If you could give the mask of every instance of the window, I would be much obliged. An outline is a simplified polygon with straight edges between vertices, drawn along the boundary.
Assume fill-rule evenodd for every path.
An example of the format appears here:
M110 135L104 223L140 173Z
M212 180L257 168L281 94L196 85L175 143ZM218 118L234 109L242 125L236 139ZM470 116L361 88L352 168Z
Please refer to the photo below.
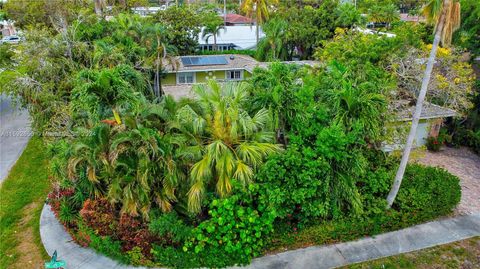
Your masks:
M228 80L241 80L243 76L242 75L242 71L240 70L229 70L231 71L227 71L226 78Z
M191 84L195 82L195 74L192 72L188 72L184 73L177 73L177 83L180 84Z

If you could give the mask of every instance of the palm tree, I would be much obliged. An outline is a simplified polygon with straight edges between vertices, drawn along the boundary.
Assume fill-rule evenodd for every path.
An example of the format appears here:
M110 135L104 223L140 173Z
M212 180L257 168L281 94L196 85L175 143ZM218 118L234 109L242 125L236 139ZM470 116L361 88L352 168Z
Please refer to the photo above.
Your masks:
M140 213L147 218L153 200L157 203L162 211L167 212L172 209L172 202L176 201L175 193L178 181L184 177L173 158L173 146L169 141L168 136L161 136L157 129L146 127L144 116L149 116L147 113L139 117L128 117L123 125L119 126L120 132L113 136L110 148L111 154L114 158L115 175L108 186L108 198L113 203L120 203L122 206L122 211L131 215L136 216Z
M98 40L94 42L93 59L93 63L97 68L106 67L112 68L118 65L126 62L126 59L120 48L117 46L109 44L102 40Z
M120 65L112 69L90 70L84 70L79 73L77 80L77 85L72 92L72 100L71 104L74 110L79 114L87 112L89 119L96 121L102 119L105 115L107 110L111 110L117 124L121 124L121 119L119 113L119 109L132 110L137 110L144 101L138 89L142 84L136 84L141 78L136 71L129 66Z
M459 28L460 24L460 3L455 0L430 0L424 9L424 14L430 21L435 23L435 34L432 48L430 53L422 82L421 89L418 97L410 131L407 140L403 153L400 165L397 171L394 182L387 198L388 207L391 207L396 197L401 184L413 144L417 129L423 105L435 60L437 49L440 42L446 47L450 44L453 32Z
M258 45L259 39L259 26L264 24L268 20L269 16L269 10L270 6L278 4L278 0L245 0L242 5L241 8L246 15L252 19L256 19L256 42Z
M232 189L232 179L245 186L252 181L255 168L259 166L267 155L281 150L280 146L274 143L274 133L266 128L270 117L267 109L260 109L252 117L243 108L248 98L247 85L243 83L221 85L214 81L209 81L208 86L198 85L193 88L198 98L195 103L183 106L177 112L177 128L185 138L184 141L190 141L186 151L197 160L190 169L191 188L188 192L188 207L191 212L198 213L201 209L201 204L204 194L209 186L215 186L216 193L221 197L229 195Z
M213 37L213 42L214 40L213 46L213 50L217 50L217 35L219 34L220 30L225 30L225 26L221 24L211 23L205 26L202 33L202 38L205 39L205 37L208 44L208 39L211 37Z
M160 74L163 69L165 65L169 65L175 69L178 65L178 61L170 54L175 49L167 44L167 30L164 25L157 23L152 26L149 26L144 29L144 37L142 43L146 45L151 52L151 56L147 58L147 64L151 63L154 67L154 92L157 97L159 97L163 95L161 84L161 79Z
M71 155L68 161L67 172L68 177L73 183L78 184L89 185L88 189L90 190L89 196L96 197L100 197L104 195L105 191L105 187L114 173L114 168L112 162L110 151L111 135L111 128L105 124L101 124L91 129L92 136L88 136L78 141L72 145ZM85 175L88 182L77 182L82 179L79 175Z
M284 20L279 18L275 18L265 23L263 29L265 33L266 37L260 42L257 48L257 54L260 59L269 60L286 60L287 55L287 51L284 43L287 25L287 22Z

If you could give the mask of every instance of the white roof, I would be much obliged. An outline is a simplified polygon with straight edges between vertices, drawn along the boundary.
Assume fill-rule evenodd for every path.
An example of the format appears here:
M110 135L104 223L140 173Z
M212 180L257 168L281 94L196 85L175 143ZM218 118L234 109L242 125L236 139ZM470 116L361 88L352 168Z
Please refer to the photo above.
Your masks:
M253 49L256 45L256 26L225 26L225 29L220 30L219 34L217 36L217 44L234 44L242 49ZM199 35L198 39L199 45L208 44L213 44L213 39L214 38L210 37L207 44L206 39L202 39L203 28ZM265 35L261 29L260 30L259 36L261 40Z
M395 37L396 35L391 33L375 31L370 29L364 29L357 27L356 30L362 33L367 34L373 34L384 35L388 37Z

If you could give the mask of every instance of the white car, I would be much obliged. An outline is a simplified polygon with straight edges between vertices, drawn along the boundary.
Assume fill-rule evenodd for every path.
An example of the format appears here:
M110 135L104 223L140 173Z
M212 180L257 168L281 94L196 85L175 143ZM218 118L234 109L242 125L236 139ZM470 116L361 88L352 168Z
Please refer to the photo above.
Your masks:
M9 36L4 37L0 40L0 44L6 43L13 44L18 44L21 40L22 42L22 38L16 35L11 35Z

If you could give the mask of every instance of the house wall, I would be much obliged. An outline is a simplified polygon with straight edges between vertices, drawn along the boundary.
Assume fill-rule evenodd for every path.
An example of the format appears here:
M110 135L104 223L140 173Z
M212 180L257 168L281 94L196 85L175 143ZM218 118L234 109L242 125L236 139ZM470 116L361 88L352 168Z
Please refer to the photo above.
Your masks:
M199 83L205 83L210 79L220 80L224 80L225 78L225 71L221 70L223 71L207 71L197 72L196 75L196 82Z
M428 120L423 119L419 121L419 123L416 134L413 147L415 148L425 146L426 140L430 135L434 136L438 136L438 132L435 127L442 123L444 119L438 118L436 119L426 119ZM402 149L404 144L406 140L406 137L395 139L398 142L394 143L387 143L382 146L382 151L389 152ZM404 125L407 130L406 136L410 129L410 121L406 122L402 122L401 125Z
M162 85L176 85L176 74L174 73L169 73L168 75L167 73L165 77L161 79Z
M213 79L221 81L225 80L226 76L226 71L224 70L219 70L215 71L204 71L196 72L195 79L196 79L196 83L206 83L209 79ZM162 78L162 85L177 85L176 73L168 73L170 74L166 74L164 78ZM245 79L251 77L250 73L244 70L243 74L243 78Z

